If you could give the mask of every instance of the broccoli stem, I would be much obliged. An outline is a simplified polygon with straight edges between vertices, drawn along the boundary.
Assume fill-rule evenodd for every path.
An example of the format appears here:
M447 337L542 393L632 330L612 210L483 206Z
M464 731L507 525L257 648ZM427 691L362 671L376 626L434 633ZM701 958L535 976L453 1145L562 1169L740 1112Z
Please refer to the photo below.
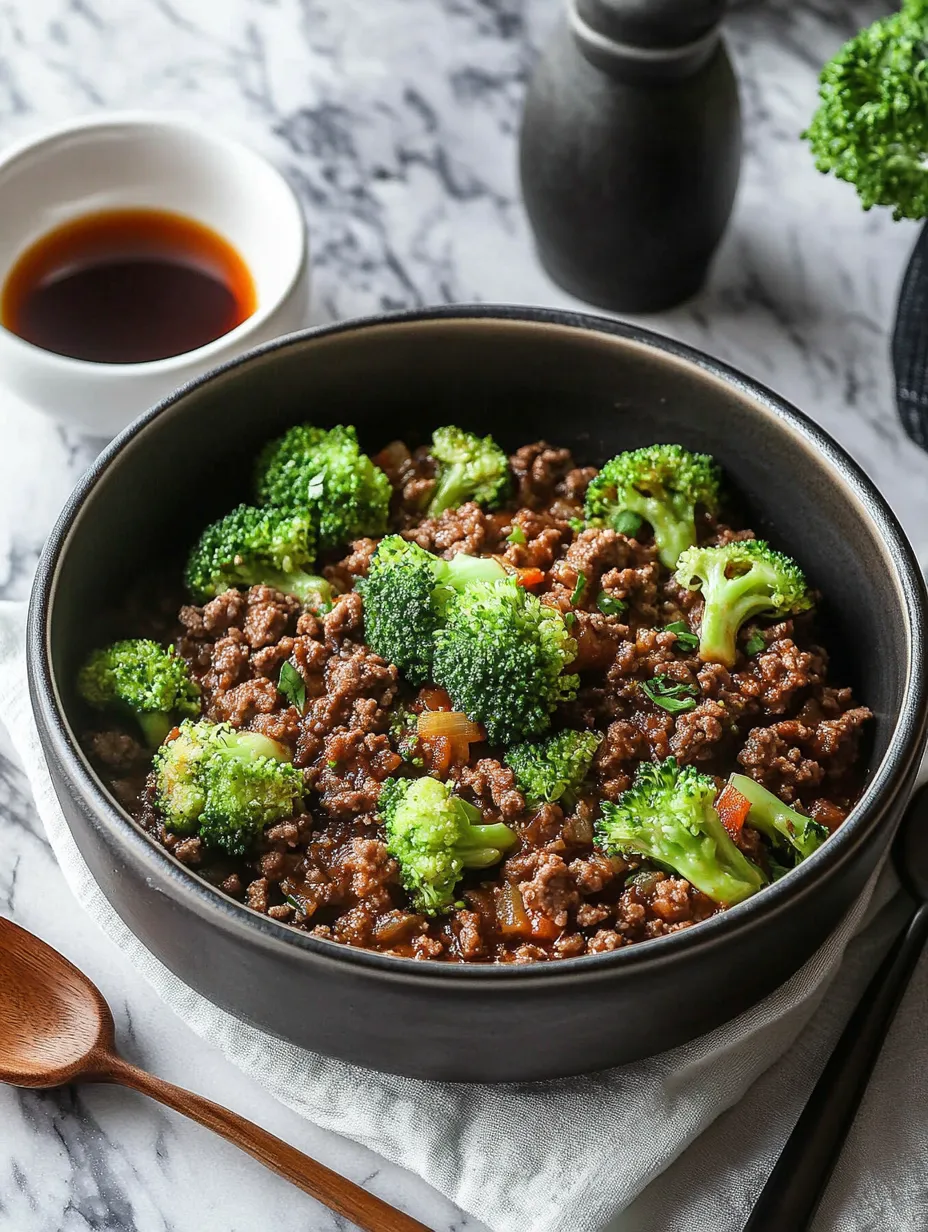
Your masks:
M439 559L435 567L435 587L433 593L433 601L438 612L443 614L451 598L467 589L471 584L485 582L497 582L506 579L506 571L499 562L490 557L478 557L459 553L449 561Z
M737 636L743 624L753 616L771 609L771 601L766 595L745 595L739 599L729 588L733 584L727 581L722 583L725 589L719 597L711 596L706 599L700 630L700 658L705 662L716 662L730 668L734 665L737 659ZM751 584L745 574L746 582L744 589Z
M482 813L477 807L456 796L453 800L453 806L460 816L466 819L462 825L459 836L455 843L455 849L464 867L479 869L495 864L500 860L500 853L511 846L514 838L512 830L503 823L482 824Z
M498 863L501 852L509 848L513 841L513 832L508 826L502 823L481 825L470 825L456 848L465 867L479 869Z
M237 730L232 738L222 742L217 750L216 755L228 761L236 761L246 763L264 757L280 762L288 762L292 760L291 753L287 747L269 737L257 732Z
M684 841L678 841L675 835L667 833L665 842L660 842L652 857L668 866L717 903L731 906L749 897L763 886L765 880L761 871L734 844L718 818L706 811L702 820L705 833L701 835L687 834Z
M452 464L444 467L435 488L429 504L428 513L430 517L437 517L446 509L460 506L467 494L467 477L463 467Z
M665 502L652 498L642 497L640 505L632 510L651 525L660 560L668 568L674 568L681 554L696 542L694 518L683 518Z
M731 579L725 576L725 561L721 558L711 571L703 591L705 600L700 631L700 657L703 661L719 663L727 667L733 666L737 658L737 635L743 624L754 615L770 610L772 604L768 595L756 591L757 580L752 569Z
M292 594L306 606L315 602L321 606L332 605L332 587L323 577L300 572L288 573L272 570L262 571L253 584L266 585L287 594Z
M747 799L751 806L747 819L749 823L768 837L773 842L786 842L795 849L803 860L819 848L828 836L827 829L812 819L792 809L766 788L749 777L734 773L729 780L732 787Z
M153 750L159 748L175 725L172 715L158 712L150 712L148 713L136 713L135 715L147 746Z
M503 579L506 575L500 563L491 557L478 557L459 552L449 561L439 560L436 579L439 584L445 583L456 588L461 588L473 582L496 581Z
M700 630L700 658L705 662L715 662L730 668L737 661L737 635L740 625L733 616L731 609L720 603L711 603L707 601L704 608Z

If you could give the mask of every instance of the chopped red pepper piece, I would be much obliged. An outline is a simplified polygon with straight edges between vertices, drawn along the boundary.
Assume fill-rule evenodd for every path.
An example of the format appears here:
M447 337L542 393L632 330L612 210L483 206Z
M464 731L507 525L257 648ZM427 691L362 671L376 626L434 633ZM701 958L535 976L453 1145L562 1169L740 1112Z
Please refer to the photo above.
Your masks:
M437 686L425 686L419 690L418 700L427 711L451 711L453 707L450 697L445 689Z
M530 934L533 939L541 941L555 941L561 934L563 929L546 916L530 912L531 928Z
M724 787L715 804L716 809L726 829L732 838L737 838L750 811L751 805L749 800L729 783Z

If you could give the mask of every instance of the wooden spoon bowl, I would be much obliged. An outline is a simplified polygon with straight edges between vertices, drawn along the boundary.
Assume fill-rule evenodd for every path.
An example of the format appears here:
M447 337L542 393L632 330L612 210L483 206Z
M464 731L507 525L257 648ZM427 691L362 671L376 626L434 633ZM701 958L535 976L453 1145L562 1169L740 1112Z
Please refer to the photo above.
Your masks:
M89 1078L95 1060L114 1052L115 1028L110 1010L97 988L62 956L7 919L0 919L0 1080L21 1087L52 1088L72 1082L78 1077Z
M166 1082L124 1061L115 1051L115 1025L109 1008L96 986L60 954L31 933L0 916L0 1080L21 1087L47 1089L78 1082L116 1082L146 1094L220 1134L342 1216L370 1232L429 1232L423 1225L235 1113L193 1093Z

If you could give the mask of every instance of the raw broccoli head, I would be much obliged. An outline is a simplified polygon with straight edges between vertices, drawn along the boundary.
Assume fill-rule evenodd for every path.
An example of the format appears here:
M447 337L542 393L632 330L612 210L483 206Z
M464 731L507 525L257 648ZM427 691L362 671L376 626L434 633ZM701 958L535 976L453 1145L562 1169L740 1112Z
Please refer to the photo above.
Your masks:
M416 908L432 916L454 907L456 885L467 868L486 868L500 861L503 855L517 840L517 835L503 823L481 825L481 811L452 793L450 786L430 777L413 780L389 779L382 789L379 805L387 836L387 847L399 865L402 882Z
M200 706L200 688L190 676L186 662L171 649L145 638L120 641L92 653L78 674L77 689L82 699L95 709L131 714L136 719L148 746L155 749L182 718L198 714Z
M400 669L411 683L419 685L430 679L433 659L433 639L451 595L479 580L497 580L506 578L506 570L495 560L458 554L449 562L396 535L382 539L372 560L367 578L359 581L356 588L363 597L366 641L377 654Z
M247 587L264 584L294 595L309 606L325 608L331 605L332 589L327 581L306 571L313 565L316 540L308 511L291 514L272 507L260 508L243 504L205 529L189 556L185 576L186 586L195 600L203 603L232 587Z
M514 772L519 789L523 794L529 807L535 808L546 802L556 802L563 799L566 806L572 806L587 774L602 738L597 732L567 729L540 741L526 742L513 746L505 753L505 761Z
M387 476L360 450L354 427L340 426L326 430L306 424L296 426L264 448L258 460L256 480L259 503L273 505L293 513L309 513L321 551L337 548L365 536L379 536L385 532L392 489Z
M292 816L303 793L302 773L290 763L287 749L259 733L239 731L226 724L203 722L182 724L176 737L160 747L153 762L158 806L168 830L182 834L198 832L206 843L234 855L245 855L266 826Z
M713 806L717 788L713 779L690 766L679 767L672 757L661 763L644 763L639 766L632 785L616 803L603 801L601 818L596 827L596 842L608 854L639 856L683 877L715 902L729 907L755 893L765 882L764 874L733 843Z
M858 33L823 68L820 79L820 104L804 136L809 141L817 168L854 185L865 210L875 205L892 206L895 219L928 217L928 6L924 0L908 0L900 12L878 20Z
M434 680L448 691L455 709L484 724L491 743L509 744L543 734L550 725L550 716L559 702L574 698L579 681L577 675L563 675L564 669L576 657L577 644L570 636L560 612L542 603L511 580L494 583L476 583L450 602L444 625L435 633Z
M674 567L680 554L697 541L695 518L697 505L703 505L712 514L719 512L720 472L714 460L706 454L695 454L673 444L651 446L620 454L608 462L591 482L587 490L585 510L589 522L629 533L628 515L633 515L651 525L661 562L670 569Z
M745 775L733 774L729 780L731 786L749 801L751 807L746 821L779 846L787 845L795 851L798 860L803 860L813 853L830 835L826 827L791 808L763 786Z
M508 459L490 435L482 438L453 426L445 426L434 431L430 454L439 463L437 482L428 507L428 516L435 517L446 509L458 506L468 501L474 501L486 508L494 508L504 499L509 486L509 472Z
M802 569L790 558L773 549L762 539L728 543L721 547L694 547L683 553L678 563L675 578L678 583L691 590L702 589L704 608L699 636L700 659L733 667L737 656L736 638L741 627L751 617L762 614L783 617L809 609L813 603Z

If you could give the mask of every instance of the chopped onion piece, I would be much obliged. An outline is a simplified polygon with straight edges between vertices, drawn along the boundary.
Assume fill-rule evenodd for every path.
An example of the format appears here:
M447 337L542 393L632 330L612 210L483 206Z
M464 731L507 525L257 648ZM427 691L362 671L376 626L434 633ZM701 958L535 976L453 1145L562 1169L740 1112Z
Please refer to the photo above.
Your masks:
M424 739L428 739L443 736L449 737L454 743L476 743L486 740L486 734L482 725L474 722L464 713L452 711L428 711L419 714L417 724L418 735Z
M532 927L532 922L527 914L519 888L508 882L499 887L496 898L496 909L499 931L504 935L530 935Z

